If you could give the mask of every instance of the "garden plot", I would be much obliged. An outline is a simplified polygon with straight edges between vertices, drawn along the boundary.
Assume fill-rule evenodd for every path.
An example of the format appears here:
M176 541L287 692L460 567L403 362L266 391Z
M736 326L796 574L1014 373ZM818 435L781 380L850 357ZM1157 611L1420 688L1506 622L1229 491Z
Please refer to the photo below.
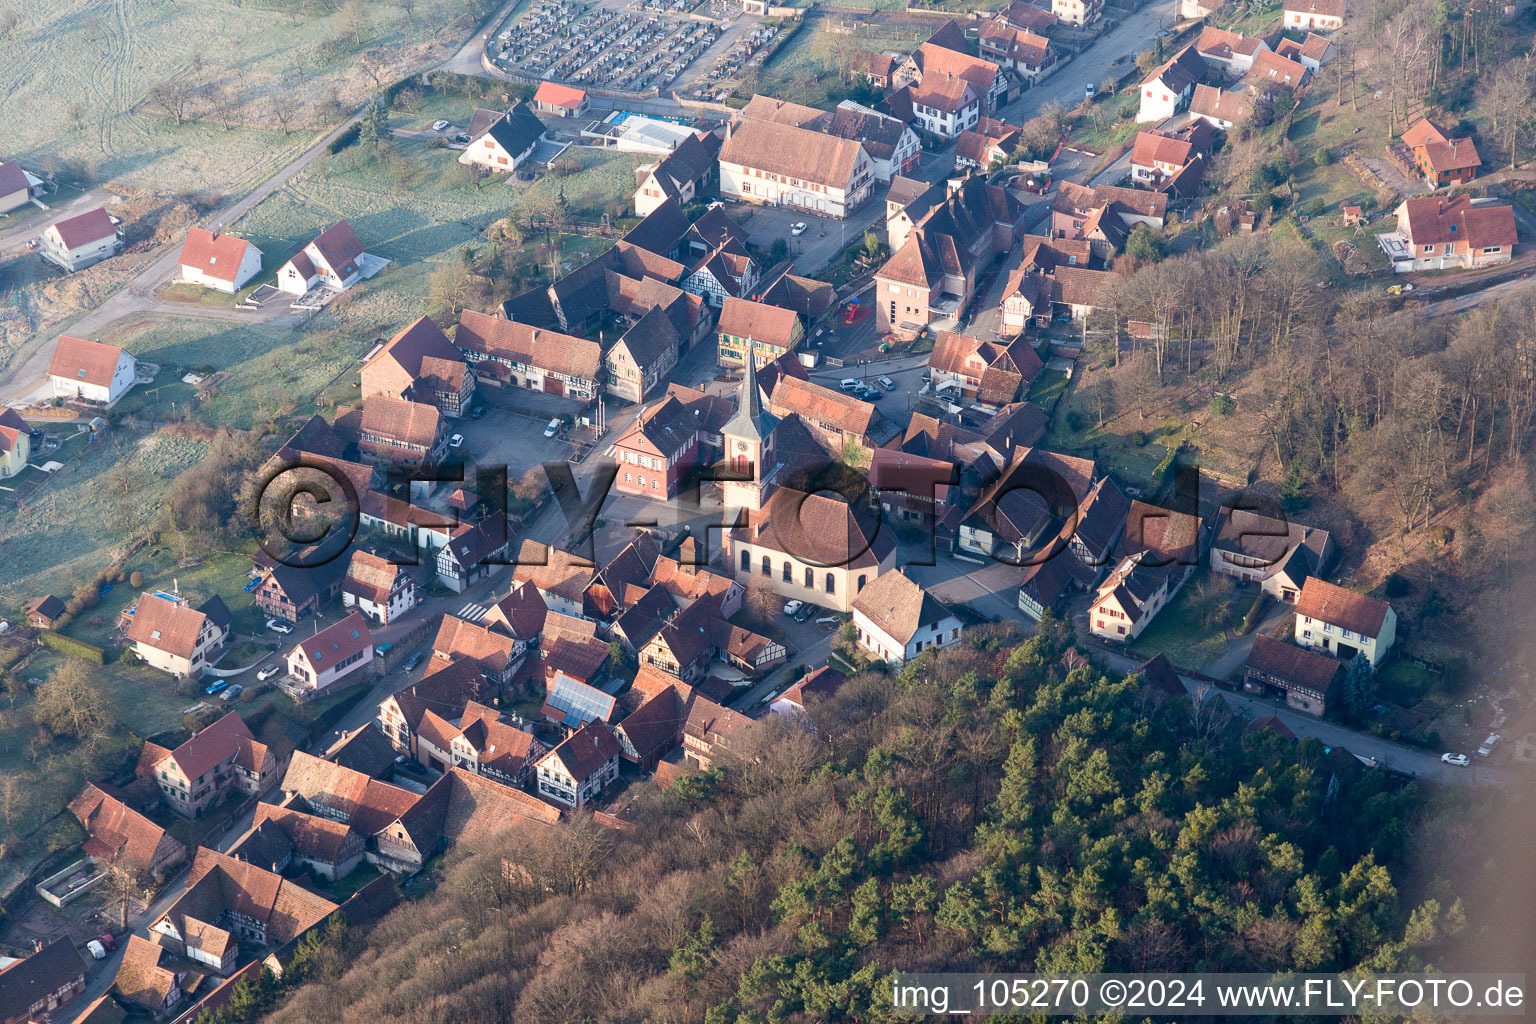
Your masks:
M253 186L312 141L310 130L331 126L376 88L374 74L383 82L444 59L474 28L461 3L450 0L417 0L410 16L399 5L378 3L316 17L313 6L271 7L235 0L181 3L170 0L43 0L13 7L20 21L0 43L0 158L19 158L33 170L58 172L65 180L93 178L165 190L239 191ZM183 123L150 97L153 87L174 82Z

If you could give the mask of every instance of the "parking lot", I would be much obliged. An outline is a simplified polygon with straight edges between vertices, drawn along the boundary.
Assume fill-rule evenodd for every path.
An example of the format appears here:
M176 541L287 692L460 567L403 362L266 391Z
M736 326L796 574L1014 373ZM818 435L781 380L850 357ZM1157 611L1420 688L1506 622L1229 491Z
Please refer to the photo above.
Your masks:
M455 422L451 430L465 437L464 448L473 464L483 467L506 467L509 481L515 481L527 470L549 461L569 461L576 453L575 446L563 435L548 439L543 432L549 419L510 411L493 405L481 420L466 419Z
M635 92L667 88L720 37L720 27L713 22L676 16L692 6L692 0L650 0L633 3L627 8L551 0L541 0L525 16L499 33L486 50L494 63L506 71L575 85Z

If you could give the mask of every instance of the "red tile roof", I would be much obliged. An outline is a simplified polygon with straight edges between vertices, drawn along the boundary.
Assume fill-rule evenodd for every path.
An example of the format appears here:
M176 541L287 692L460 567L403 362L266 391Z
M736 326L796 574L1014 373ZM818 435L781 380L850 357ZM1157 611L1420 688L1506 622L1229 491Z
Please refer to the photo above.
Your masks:
M356 270L356 261L363 253L363 245L344 218L323 231L312 243L329 265L339 276L346 277Z
M124 863L147 869L156 865L156 855L167 836L164 829L129 807L106 787L88 782L69 805L69 809L91 835L84 848L86 853L105 863ZM180 843L171 838L172 847L182 847Z
M548 81L541 81L533 98L534 102L576 110L586 98L586 92L577 88Z
M66 249L72 250L116 235L117 228L104 208L98 208L82 214L56 222L52 227L58 234Z
M1378 637L1390 606L1388 602L1350 591L1315 577L1308 577L1296 604L1297 614L1348 629L1370 638Z
M303 654L306 661L317 674L372 646L372 638L365 616L355 611L345 618L295 645Z
M207 620L204 614L178 602L149 593L143 593L138 602L125 634L128 640L187 660L193 656L198 639Z
M50 375L103 387L109 387L123 351L120 347L82 339L67 335L60 335L49 370Z
M592 720L540 759L540 764L552 760L558 761L566 773L579 785L601 769L611 759L619 755L621 748L608 727L600 721Z
M227 234L217 234L200 227L192 227L189 232L178 259L178 265L198 269L207 277L234 283L242 262L251 243L242 238Z
M602 361L602 348L595 342L498 318L472 310L464 310L455 335L455 343L462 350L479 352L491 357L499 357L583 380L594 380Z

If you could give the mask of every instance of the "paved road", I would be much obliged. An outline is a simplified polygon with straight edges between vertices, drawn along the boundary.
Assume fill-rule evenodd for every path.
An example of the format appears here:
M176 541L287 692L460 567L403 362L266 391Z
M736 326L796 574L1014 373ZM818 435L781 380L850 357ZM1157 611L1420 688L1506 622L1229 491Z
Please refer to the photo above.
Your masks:
M497 11L454 56L439 66L439 69L466 75L486 75L482 59L490 35L508 15L519 0L511 0Z
M1463 768L1442 764L1437 753L1412 748L1289 709L1277 701L1216 688L1204 680L1185 675L1180 678L1193 696L1208 695L1214 688L1241 719L1252 720L1267 716L1275 716L1299 738L1311 737L1331 746L1341 746L1359 756L1376 759L1378 766L1438 783L1505 787L1515 780L1516 774L1508 770L1480 767L1475 754L1472 767ZM1136 669L1140 663L1139 659L1114 651L1102 650L1093 655L1096 659L1108 663L1113 670L1127 673Z
M111 295L104 303L65 326L76 335L89 338L103 335L107 326L123 318L153 310L159 303L152 298L151 292L175 273L180 246L172 243L154 263ZM235 204L204 219L203 225L215 230L235 221L287 182L323 152L329 143L360 118L361 111L353 115ZM0 374L0 405L25 400L46 391L46 373L56 335L40 338L30 352L24 353ZM185 313L190 311L175 307L174 312Z
M1005 109L1005 120L1015 123L1033 116L1048 102L1057 101L1070 110L1082 101L1086 84L1097 86L1112 72L1122 72L1130 66L1136 52L1150 48L1160 25L1169 27L1176 20L1178 0L1159 0L1133 13L1042 82L1025 92L1022 97ZM1130 55L1126 61L1112 67L1114 60L1123 55Z

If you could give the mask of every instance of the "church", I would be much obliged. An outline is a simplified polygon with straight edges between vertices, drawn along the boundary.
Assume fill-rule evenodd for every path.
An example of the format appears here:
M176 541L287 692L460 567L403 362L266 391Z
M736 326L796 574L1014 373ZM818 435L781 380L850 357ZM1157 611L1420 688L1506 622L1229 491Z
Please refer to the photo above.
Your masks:
M735 414L722 428L723 466L731 478L720 483L728 510L741 510L744 523L726 533L724 555L736 578L744 587L766 583L787 600L795 599L840 612L850 612L860 590L895 565L897 545L892 530L882 524L878 505L860 500L853 504L809 483L836 459L796 415L781 420L766 409L753 360L747 359Z

